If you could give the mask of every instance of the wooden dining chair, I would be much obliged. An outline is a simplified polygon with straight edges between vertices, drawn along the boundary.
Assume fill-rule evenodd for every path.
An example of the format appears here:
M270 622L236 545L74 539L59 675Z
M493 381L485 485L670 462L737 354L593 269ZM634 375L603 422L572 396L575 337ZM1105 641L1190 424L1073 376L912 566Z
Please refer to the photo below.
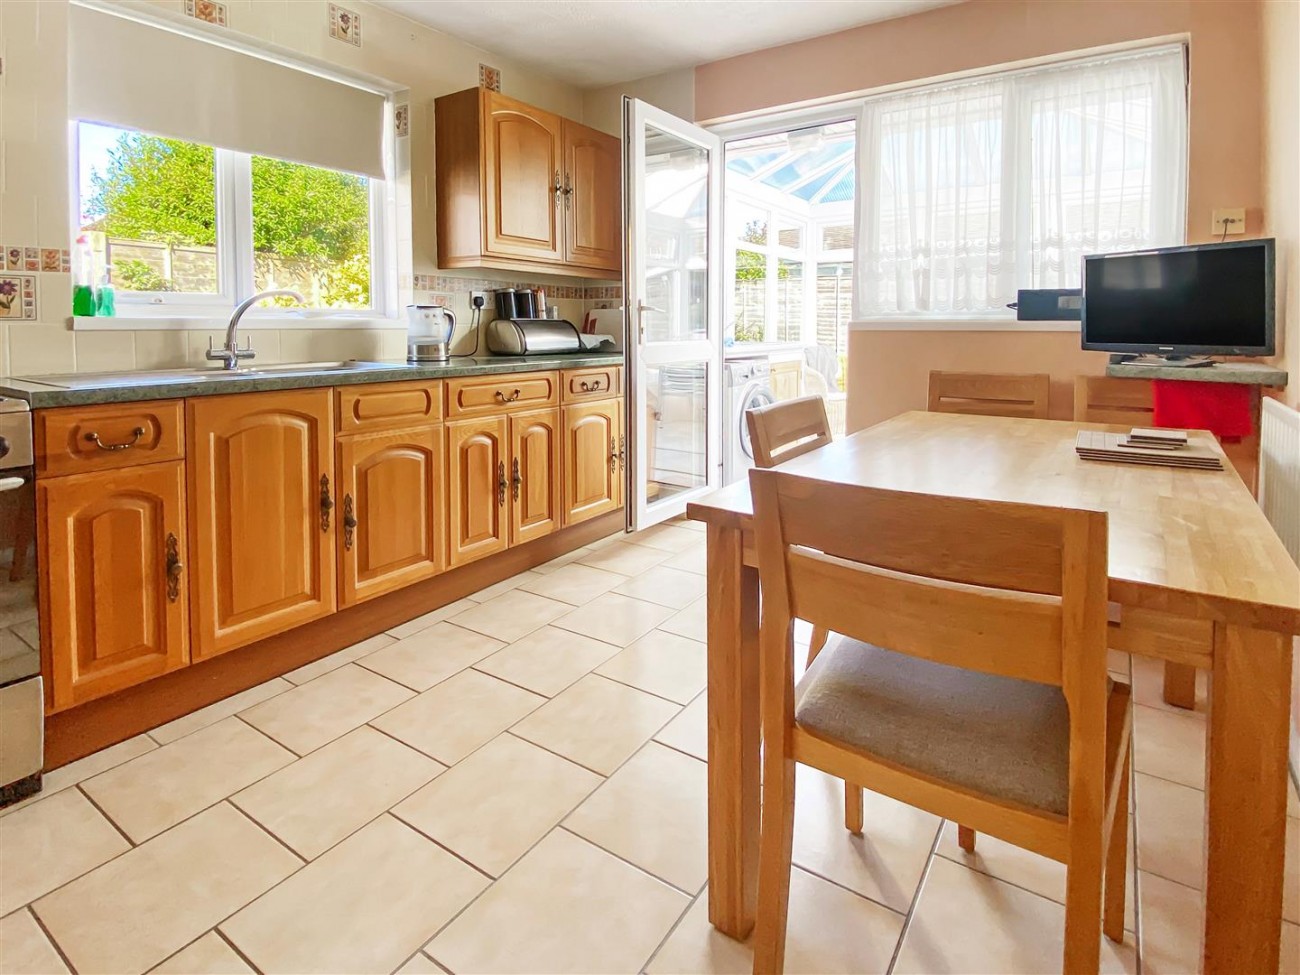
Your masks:
M761 589L760 667L763 767L759 884L753 972L779 972L783 969L793 836L796 762L808 765L1066 864L1064 972L1097 973L1101 933L1116 941L1123 937L1130 739L1128 686L1109 680L1106 670L1107 516L1096 512L906 493L821 481L778 470L750 472ZM795 687L791 622L797 617L843 635L825 649Z
M805 396L750 409L745 415L756 467L767 469L831 443L833 439L824 401L820 396Z
M1073 417L1076 421L1121 424L1132 426L1150 426L1153 422L1153 400L1151 381L1100 376L1078 376L1075 380Z
M928 411L937 412L1046 419L1049 415L1050 378L1048 374L990 374L931 371L929 379Z

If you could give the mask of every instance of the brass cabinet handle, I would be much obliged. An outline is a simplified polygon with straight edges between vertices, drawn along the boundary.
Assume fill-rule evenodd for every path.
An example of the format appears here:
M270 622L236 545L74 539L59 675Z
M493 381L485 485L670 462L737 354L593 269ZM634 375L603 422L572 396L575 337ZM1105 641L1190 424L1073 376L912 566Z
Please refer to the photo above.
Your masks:
M625 442L626 440L625 435L620 435L619 440L618 461L620 470L623 470L625 466Z
M515 388L508 397L500 390L495 390L495 396L499 402L506 403L516 402L521 397L521 389Z
M559 208L561 201L562 192L561 177L560 171L557 169L554 175L554 181L553 188L555 207Z
M618 462L619 455L616 446L615 439L611 436L610 446L609 463L611 471L615 470Z
M522 482L519 460L517 457L512 460L512 475L511 479L512 491L512 498L517 501L520 496L520 489Z
M330 493L330 484L328 475L322 474L320 481L320 523L322 532L328 532L330 528L330 522L331 512L335 505Z
M573 190L570 173L565 173L565 183L563 191L566 212L570 208Z
M173 533L168 533L166 540L166 561L167 595L169 602L177 602L180 592L180 580L184 567L179 557L177 536Z
M498 504L503 507L506 499L507 481L505 471L505 464L502 460L498 466Z
M121 443L104 443L95 430L84 434L84 440L95 444L100 450L109 451L116 451L128 449L137 444L146 431L143 427L137 427L132 430L132 439Z
M584 380L580 382L580 389L585 392L593 392L602 390L602 386L599 380L595 380L589 383Z
M354 535L358 522L354 514L354 503L351 494L345 494L343 505L343 513L344 541L345 549L349 550L353 547Z

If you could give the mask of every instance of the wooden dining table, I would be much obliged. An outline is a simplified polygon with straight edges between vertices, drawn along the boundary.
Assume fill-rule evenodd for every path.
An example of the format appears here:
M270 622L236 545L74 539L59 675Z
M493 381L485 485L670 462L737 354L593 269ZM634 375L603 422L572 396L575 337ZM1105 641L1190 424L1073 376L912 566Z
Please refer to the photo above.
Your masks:
M1300 572L1230 463L1221 470L1182 469L1082 460L1073 449L1079 429L1127 432L1124 428L1060 421L910 412L788 461L781 469L829 481L950 496L1100 510L1109 514L1110 647L1206 670L1210 673L1205 795L1204 922L1201 957L1205 973L1277 972L1282 918L1292 640L1300 631ZM715 927L734 938L745 939L754 924L760 820L760 736L758 674L759 586L753 543L753 515L748 481L740 481L689 504L687 516L707 525L708 763L709 918ZM1192 437L1219 451L1211 435L1202 433Z

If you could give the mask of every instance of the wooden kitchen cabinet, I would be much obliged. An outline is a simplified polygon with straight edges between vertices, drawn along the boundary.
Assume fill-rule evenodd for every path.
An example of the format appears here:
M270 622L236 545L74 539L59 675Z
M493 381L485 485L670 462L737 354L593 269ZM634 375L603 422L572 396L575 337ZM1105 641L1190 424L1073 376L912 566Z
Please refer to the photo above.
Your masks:
M332 390L321 388L205 397L186 400L188 475L191 521L192 659L205 659L324 616L335 610L335 543L338 515L334 465Z
M63 710L185 666L189 661L188 620L188 580L184 462L172 461L102 472L45 479L37 481L42 609L46 635L50 711Z
M509 420L505 415L453 421L446 424L447 448L448 567L454 567L508 548L510 525L507 507L508 492Z
M542 271L609 278L621 272L621 142L614 137L493 91L475 87L436 99L435 149L438 265L443 268L487 268Z
M622 400L609 400L565 406L562 411L564 438L562 487L565 527L619 508L622 503L622 484L626 462L626 446L622 428Z
M778 361L770 363L769 382L775 398L778 402L798 398L801 394L802 374L803 370L802 363L794 360Z
M560 416L558 409L513 414L509 419L511 456L510 464L511 482L510 502L511 512L510 544L520 544L547 535L561 527L560 455L561 451Z
M401 431L341 438L338 444L338 561L340 606L349 606L438 574L443 564L443 431L439 425Z

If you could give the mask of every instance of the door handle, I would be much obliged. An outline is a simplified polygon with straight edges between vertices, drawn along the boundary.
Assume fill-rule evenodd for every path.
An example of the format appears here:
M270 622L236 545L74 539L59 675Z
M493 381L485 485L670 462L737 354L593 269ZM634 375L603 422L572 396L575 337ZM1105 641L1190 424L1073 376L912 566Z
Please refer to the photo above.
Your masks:
M647 312L653 312L663 314L668 313L663 309L648 305L644 302L638 299L637 308L638 330L640 343L644 345L645 339L645 331L644 314Z
M609 463L611 472L615 470L618 463L619 455L616 444L615 438L611 437L610 446Z
M351 494L345 494L343 505L344 544L347 551L353 547L354 535L358 522L354 514L354 503Z
M328 533L330 528L331 512L335 505L330 493L330 484L328 475L322 474L320 481L320 524L322 532Z
M570 209L573 190L571 182L571 175L566 172L565 176L563 193L565 206L566 211Z
M511 480L513 500L517 501L520 496L520 489L522 481L519 461L517 457L512 460L512 475Z
M175 602L179 599L180 580L184 567L179 557L177 536L173 533L168 533L166 540L166 559L167 597L170 602Z
M554 172L554 182L553 186L554 202L557 209L560 207L562 192L561 175L558 169Z
M500 461L498 467L498 502L499 506L504 506L506 498L507 480L505 470L505 461Z
M625 469L625 435L620 435L619 440L618 461L620 470Z

